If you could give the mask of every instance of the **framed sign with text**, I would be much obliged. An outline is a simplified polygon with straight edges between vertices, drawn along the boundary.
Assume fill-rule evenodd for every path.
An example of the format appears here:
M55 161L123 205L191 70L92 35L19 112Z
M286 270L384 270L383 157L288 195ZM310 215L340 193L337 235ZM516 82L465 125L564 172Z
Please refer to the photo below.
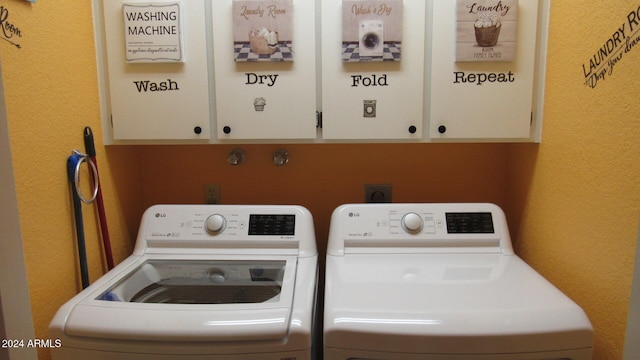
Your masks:
M170 3L123 3L125 45L126 49L125 54L127 62L145 63L162 62L184 62L182 34L181 7L180 2Z
M400 61L403 31L403 0L342 0L342 62L395 61Z
M233 0L233 22L234 60L238 62L261 61L293 61L293 7L292 0ZM217 6L214 1L213 6Z
M456 9L456 61L481 62L508 61L514 61L516 54L518 18L518 0L457 0Z

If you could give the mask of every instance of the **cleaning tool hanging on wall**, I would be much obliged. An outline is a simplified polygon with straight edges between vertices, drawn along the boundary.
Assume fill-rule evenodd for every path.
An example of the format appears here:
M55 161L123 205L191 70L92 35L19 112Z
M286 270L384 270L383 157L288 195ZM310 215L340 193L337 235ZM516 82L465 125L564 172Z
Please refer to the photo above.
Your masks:
M97 185L97 192L96 201L99 217L100 227L103 243L107 265L109 270L113 269L114 265L106 216L100 183L98 177L99 175L94 142L93 135L91 128L87 126L84 130L84 134L85 150L89 159L95 168L95 174L92 173L93 180Z
M89 277L85 243L83 218L82 213L81 202L89 204L95 200L98 190L98 181L97 170L93 162L86 155L74 150L67 161L67 171L70 184L73 202L76 230L76 235L80 268L82 284L83 289L89 286ZM80 168L83 162L87 162L93 173L94 177L92 196L88 199L82 195L80 188Z

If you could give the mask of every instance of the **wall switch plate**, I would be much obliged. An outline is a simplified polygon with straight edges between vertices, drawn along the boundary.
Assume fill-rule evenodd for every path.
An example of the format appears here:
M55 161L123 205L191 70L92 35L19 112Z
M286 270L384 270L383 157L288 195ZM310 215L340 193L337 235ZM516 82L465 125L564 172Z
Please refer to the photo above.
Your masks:
M220 203L221 195L220 185L218 184L205 184L204 189L204 195L205 203L208 204L218 204Z
M365 184L365 203L392 203L392 188L391 184Z

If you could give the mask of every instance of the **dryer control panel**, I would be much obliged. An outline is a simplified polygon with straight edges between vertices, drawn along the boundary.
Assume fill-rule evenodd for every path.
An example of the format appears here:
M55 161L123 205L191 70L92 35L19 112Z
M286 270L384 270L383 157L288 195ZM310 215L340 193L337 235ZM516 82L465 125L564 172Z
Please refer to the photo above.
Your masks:
M333 212L329 243L329 251L341 252L358 251L363 248L370 252L375 249L402 248L431 248L435 249L450 248L464 249L476 251L505 251L512 251L508 230L502 209L493 204L485 204L465 203L463 204L353 204L340 206Z

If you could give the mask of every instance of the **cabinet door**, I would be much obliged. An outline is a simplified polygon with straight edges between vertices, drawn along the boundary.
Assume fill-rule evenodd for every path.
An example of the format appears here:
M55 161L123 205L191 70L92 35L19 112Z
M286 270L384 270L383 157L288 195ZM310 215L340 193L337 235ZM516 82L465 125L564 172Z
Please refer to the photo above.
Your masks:
M210 139L210 101L204 4L204 0L158 1L105 1L103 2L104 28L108 74L109 101L114 140L121 140L185 140ZM158 55L165 51L168 56Z
M218 0L212 2L213 33L216 93L216 110L217 136L218 140L312 139L316 137L316 23L315 0Z
M473 5L478 2L458 0L454 1L434 1L433 5L429 46L430 62L428 73L430 84L428 95L428 117L430 138L434 140L488 140L527 139L531 138L535 80L537 27L539 12L538 0L514 0L498 2L503 20L497 43L493 44L482 44L481 32L474 35L475 21L483 21L482 16ZM506 15L504 10L507 5L513 6ZM465 49L459 48L464 41L468 43ZM518 11L516 17L510 17L514 11ZM513 53L508 53L511 46ZM468 54L460 54L468 50ZM484 5L490 4L485 0Z
M323 126L322 135L324 139L351 140L420 140L422 135L424 86L425 0L393 0L389 1L373 0L354 1L346 0L322 0L322 100Z

